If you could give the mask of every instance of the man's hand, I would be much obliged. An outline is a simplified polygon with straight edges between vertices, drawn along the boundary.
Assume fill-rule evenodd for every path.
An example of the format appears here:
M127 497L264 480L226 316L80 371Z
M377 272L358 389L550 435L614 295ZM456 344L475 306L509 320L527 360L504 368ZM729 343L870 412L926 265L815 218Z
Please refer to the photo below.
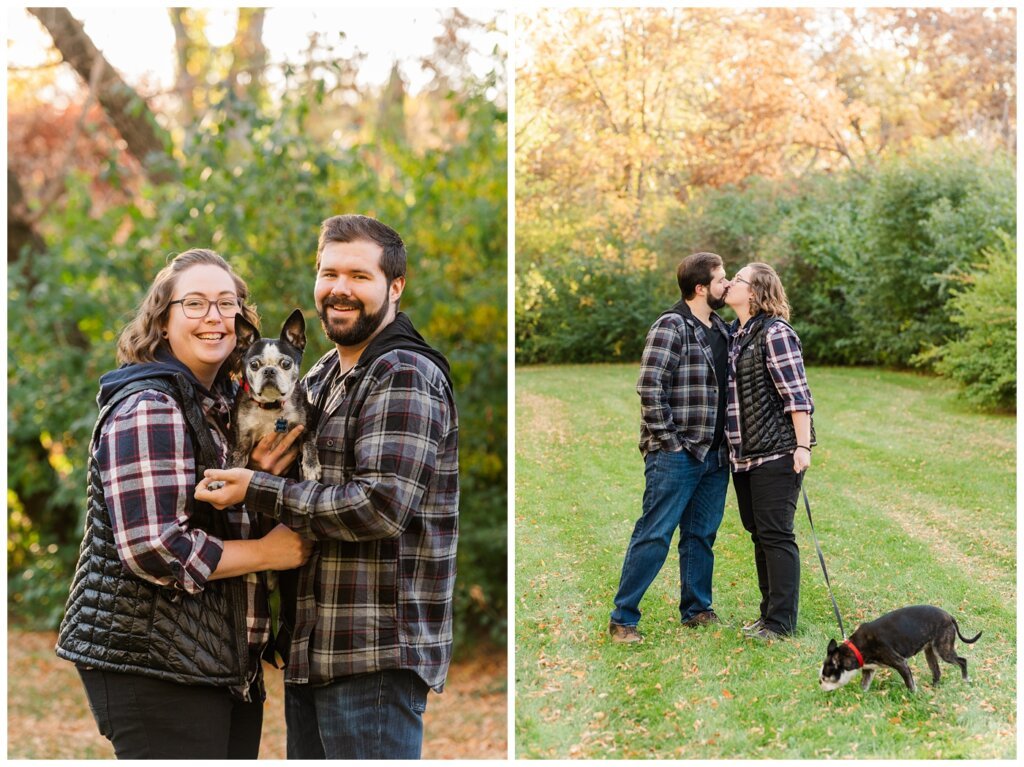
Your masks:
M268 570L286 570L301 566L308 560L314 543L301 537L283 524L278 524L259 541L263 559Z
M236 468L227 470L207 469L204 473L204 478L196 487L194 495L196 500L209 503L219 510L243 502L254 472L248 469ZM224 483L215 489L208 488L211 482Z
M811 466L811 451L802 447L798 447L794 452L793 456L794 462L794 472L799 474Z
M257 470L280 476L285 473L298 456L299 447L296 443L305 428L300 424L284 435L273 433L264 436L254 447L250 456L249 466Z

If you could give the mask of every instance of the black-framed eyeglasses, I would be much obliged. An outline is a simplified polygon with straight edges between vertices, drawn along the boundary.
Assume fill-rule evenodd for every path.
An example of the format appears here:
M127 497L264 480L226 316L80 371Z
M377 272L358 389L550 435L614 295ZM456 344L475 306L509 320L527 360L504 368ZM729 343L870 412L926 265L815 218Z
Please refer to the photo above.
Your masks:
M751 284L750 282L744 279L738 277L734 277L731 283L741 283L749 285Z
M204 318L208 315L211 305L215 305L222 319L233 318L235 314L240 313L240 303L236 297L221 297L214 302L202 297L194 296L169 302L170 305L181 304L185 316L192 319L199 319Z

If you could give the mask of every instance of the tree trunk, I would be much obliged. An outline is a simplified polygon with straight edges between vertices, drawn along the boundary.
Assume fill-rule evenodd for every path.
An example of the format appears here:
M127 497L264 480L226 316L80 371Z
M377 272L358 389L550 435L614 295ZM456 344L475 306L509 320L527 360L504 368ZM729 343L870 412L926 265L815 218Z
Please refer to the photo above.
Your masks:
M27 8L46 28L65 61L70 64L86 83L92 82L93 67L103 67L97 81L95 94L98 101L126 143L129 152L138 159L151 180L159 184L174 178L176 169L168 151L170 142L165 132L160 128L147 104L133 89L124 82L85 33L81 23L64 8Z
M263 89L263 74L267 61L267 50L262 40L265 12L264 8L239 8L236 31L231 47L233 58L228 78L229 85L238 99L260 100Z
M44 240L35 229L29 216L22 188L12 169L8 167L7 176L8 266L9 271L18 263L26 249L25 255L30 258L31 254L44 252L46 248Z
M178 96L180 105L179 124L183 126L191 126L195 117L195 92L197 79L189 70L189 63L196 50L190 36L186 16L188 8L169 8L168 12L175 35L176 71L175 91Z
M399 144L406 144L405 99L406 95L404 83L397 62L392 67L389 80L381 95L378 111L378 120L377 133L380 138Z

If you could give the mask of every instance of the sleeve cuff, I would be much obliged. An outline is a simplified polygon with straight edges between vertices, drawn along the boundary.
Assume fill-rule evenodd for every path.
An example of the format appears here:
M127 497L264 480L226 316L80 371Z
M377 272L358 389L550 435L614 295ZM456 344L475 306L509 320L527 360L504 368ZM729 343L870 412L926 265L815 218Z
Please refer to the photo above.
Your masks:
M284 492L287 482L285 478L262 472L257 471L253 475L248 487L244 502L247 509L279 520Z
M202 594L209 579L216 570L223 555L224 545L222 540L198 529L193 535L193 547L187 558L182 562L164 542L154 543L153 552L162 551L165 564L157 571L151 572L152 566L147 570L142 563L128 556L119 547L118 555L124 567L136 577L192 595Z
M183 565L176 560L172 562L172 570L174 574L176 587L190 594L196 594L202 592L207 582L216 570L222 557L224 549L223 540L208 534L193 559Z

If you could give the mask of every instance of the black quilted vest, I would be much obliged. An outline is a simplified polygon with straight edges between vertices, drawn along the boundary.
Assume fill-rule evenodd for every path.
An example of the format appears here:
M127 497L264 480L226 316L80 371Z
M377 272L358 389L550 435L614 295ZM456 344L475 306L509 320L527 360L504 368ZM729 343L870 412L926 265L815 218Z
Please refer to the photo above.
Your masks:
M155 378L131 383L115 394L99 413L90 444L88 504L84 537L57 644L57 656L82 665L103 670L137 674L180 683L231 687L236 695L244 695L249 661L245 615L246 603L242 578L209 581L201 593L194 595L139 579L124 568L117 554L95 455L101 426L114 407L127 396L144 389L161 391L175 398L184 413L196 457L197 482L205 468L218 466L217 451L190 382L180 373L172 378ZM208 505L193 501L192 524L222 539L230 537L224 515ZM199 712L181 712L185 715L203 715Z
M798 446L791 416L784 411L784 403L767 366L765 332L778 321L788 325L783 319L762 314L749 321L752 325L748 333L741 341L735 367L741 438L741 445L736 457L743 460L793 451ZM815 445L816 441L812 419L811 428L811 445Z

